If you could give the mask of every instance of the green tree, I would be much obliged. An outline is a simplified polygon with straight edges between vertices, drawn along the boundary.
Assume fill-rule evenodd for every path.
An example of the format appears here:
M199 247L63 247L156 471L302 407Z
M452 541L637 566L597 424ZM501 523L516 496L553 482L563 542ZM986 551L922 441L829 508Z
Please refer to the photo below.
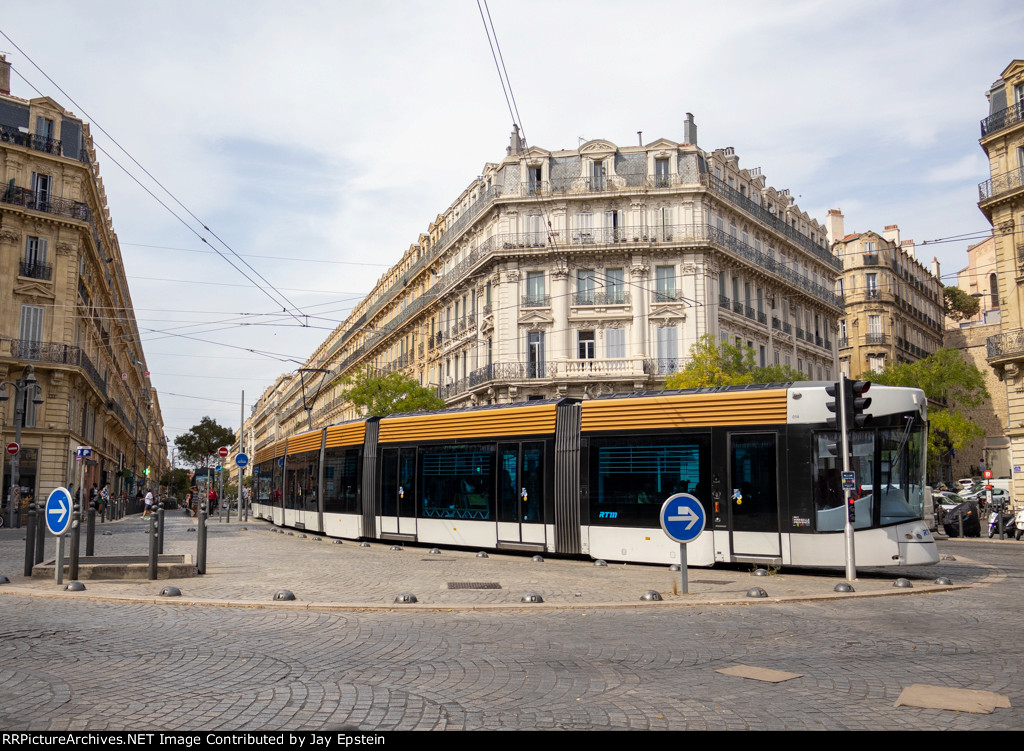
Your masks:
M666 379L666 388L673 389L797 381L806 380L806 375L787 366L756 366L753 348L723 342L719 343L711 334L705 334L691 347L689 360L683 368Z
M935 476L942 456L953 450L962 450L973 440L985 435L984 430L965 415L962 409L977 407L989 398L983 374L977 367L965 360L959 351L952 349L941 349L930 356L916 362L891 365L881 372L864 374L859 378L886 385L921 388L929 400L929 473Z
M980 309L980 300L956 286L946 286L943 291L944 301L944 313L955 321L966 320L976 315Z
M222 426L208 416L204 416L199 423L195 425L187 432L176 437L175 443L182 461L194 467L207 466L211 457L216 454L219 447L224 446L231 446L235 440L234 431L227 427Z
M169 472L166 472L161 478L161 484L167 487L170 494L175 497L182 499L189 489L189 482L190 474L188 470L181 468L175 468Z
M353 405L364 410L367 416L383 417L391 414L409 412L441 409L445 407L444 401L432 390L419 385L415 380L396 371L381 375L375 373L369 369L364 369L349 379L342 381L347 386L346 397Z

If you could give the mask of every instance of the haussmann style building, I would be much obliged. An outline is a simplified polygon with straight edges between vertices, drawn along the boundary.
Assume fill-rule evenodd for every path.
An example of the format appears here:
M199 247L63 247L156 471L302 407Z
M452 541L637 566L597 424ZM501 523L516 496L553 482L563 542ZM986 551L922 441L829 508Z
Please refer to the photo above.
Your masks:
M759 168L743 168L733 148L702 151L692 115L686 115L682 142L662 138L644 145L622 146L596 139L568 151L526 147L515 128L503 161L485 164L479 176L428 227L297 373L280 377L258 400L246 428L256 450L268 441L356 416L336 380L365 367L381 373L398 369L434 389L452 407L657 389L684 364L692 345L703 335L753 348L756 363L789 365L817 380L836 377L837 323L844 311L834 286L843 266L829 246L825 227L797 207L789 191L769 187Z
M20 431L16 493L23 505L30 497L45 498L56 486L79 486L82 464L75 460L78 446L91 447L91 456L84 461L85 487L109 483L112 491L131 493L166 469L167 451L158 399L151 386L123 266L87 124L47 97L24 99L10 94L10 64L0 55L0 381L7 383L0 392L0 423L5 447ZM8 503L14 460L5 454L3 469L4 510Z
M990 178L979 185L979 208L992 225L995 250L995 294L999 304L999 332L986 340L987 360L1001 382L1006 394L1006 436L1009 440L1009 460L1013 485L1011 496L1024 499L1024 395L1024 261L1024 60L1013 60L987 92L989 114L981 122L981 145L989 160Z

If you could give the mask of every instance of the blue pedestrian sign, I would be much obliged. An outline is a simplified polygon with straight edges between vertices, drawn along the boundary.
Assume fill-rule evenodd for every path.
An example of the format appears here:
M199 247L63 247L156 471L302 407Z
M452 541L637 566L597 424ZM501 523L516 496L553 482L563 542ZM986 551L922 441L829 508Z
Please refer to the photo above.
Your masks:
M678 493L669 497L663 505L660 514L660 523L663 530L670 539L682 544L692 542L700 536L704 529L706 521L706 517L703 507L697 498L687 493Z
M71 523L73 501L70 493L65 487L60 487L51 492L45 506L45 522L51 534L57 536L64 535Z
M249 460L247 455L243 453L238 453L235 458L235 462L238 467L243 467L247 466Z

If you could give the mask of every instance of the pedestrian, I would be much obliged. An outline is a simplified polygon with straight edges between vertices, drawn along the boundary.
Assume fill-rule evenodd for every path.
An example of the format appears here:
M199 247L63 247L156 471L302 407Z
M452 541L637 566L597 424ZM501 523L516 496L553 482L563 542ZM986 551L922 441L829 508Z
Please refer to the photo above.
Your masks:
M105 518L104 515L109 503L110 497L109 488L109 484L105 484L100 492L99 499L99 511L101 515L101 518Z
M147 515L152 513L152 509L154 501L154 496L151 490L148 490L145 496L144 503L144 512L142 518L145 519Z

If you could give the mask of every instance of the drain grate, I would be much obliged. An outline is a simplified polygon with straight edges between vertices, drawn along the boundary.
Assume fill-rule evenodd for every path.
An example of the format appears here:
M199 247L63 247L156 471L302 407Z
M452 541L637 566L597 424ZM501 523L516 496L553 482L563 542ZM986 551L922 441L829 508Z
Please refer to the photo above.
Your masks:
M471 589L484 590L492 590L501 589L501 584L494 582L448 582L448 589L451 590Z

